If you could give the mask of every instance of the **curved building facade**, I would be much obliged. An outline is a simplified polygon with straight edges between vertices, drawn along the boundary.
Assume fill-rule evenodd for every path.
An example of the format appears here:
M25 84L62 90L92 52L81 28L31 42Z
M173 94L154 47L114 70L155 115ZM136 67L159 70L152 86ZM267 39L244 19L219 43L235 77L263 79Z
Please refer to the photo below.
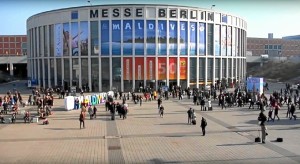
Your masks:
M239 17L226 13L222 13L214 10L192 7L165 5L100 5L98 6L87 6L55 10L37 14L32 16L27 20L28 50L28 77L37 81L39 86L45 87L64 86L66 90L71 86L90 90L94 92L116 89L122 91L129 91L133 89L146 86L156 89L161 86L181 85L183 89L187 87L193 88L219 81L230 83L237 83L245 78L246 64L246 35L247 23Z

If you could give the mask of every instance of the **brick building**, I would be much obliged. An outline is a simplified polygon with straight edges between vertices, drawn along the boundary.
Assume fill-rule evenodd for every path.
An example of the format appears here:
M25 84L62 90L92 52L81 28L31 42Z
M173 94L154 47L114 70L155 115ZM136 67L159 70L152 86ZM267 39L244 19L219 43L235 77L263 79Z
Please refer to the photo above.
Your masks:
M0 56L4 55L8 55L12 56L17 55L27 55L27 43L26 45L27 40L27 36L25 35L0 35Z
M259 56L263 54L268 54L270 58L271 57L285 57L300 56L300 40L283 39L279 38L273 38L272 35L268 37L270 38L256 38L248 37L247 40L247 51L251 51L253 56Z

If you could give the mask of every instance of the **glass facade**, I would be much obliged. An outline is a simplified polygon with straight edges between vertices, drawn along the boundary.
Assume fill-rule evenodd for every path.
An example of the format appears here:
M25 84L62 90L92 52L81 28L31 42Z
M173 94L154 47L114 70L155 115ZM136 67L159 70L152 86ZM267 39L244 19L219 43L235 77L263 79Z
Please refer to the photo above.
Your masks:
M155 10L151 10L145 5L136 5L144 11L142 17L116 17L112 15L108 17L91 17L90 11L85 8L77 8L76 14L70 9L64 9L71 12L57 13L50 11L43 14L51 13L55 17L61 17L60 21L52 24L43 24L43 15L32 16L28 21L28 36L30 52L28 56L28 74L34 79L38 79L39 85L43 87L53 87L58 84L69 90L71 85L86 91L101 92L112 90L129 91L143 87L149 87L157 89L162 86L180 85L184 88L189 87L198 87L209 84L222 79L235 79L239 82L245 78L246 28L236 24L236 16L219 13L215 14L210 12L185 7L184 11L197 10L197 18L183 17L179 14L169 19L169 15L162 18ZM179 13L184 8L172 8L166 6L162 9L169 10L174 9ZM112 10L116 6L104 6ZM163 6L155 6L161 9ZM127 5L119 5L124 7ZM127 13L119 13L122 15Z

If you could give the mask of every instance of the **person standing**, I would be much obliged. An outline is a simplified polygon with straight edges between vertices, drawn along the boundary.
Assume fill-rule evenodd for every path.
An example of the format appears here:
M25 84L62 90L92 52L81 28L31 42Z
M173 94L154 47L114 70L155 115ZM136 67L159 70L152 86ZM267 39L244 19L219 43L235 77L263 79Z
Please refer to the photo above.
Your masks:
M83 123L83 128L85 128L85 121L84 123L85 118L85 114L82 110L79 117L80 125L80 130Z
M298 116L294 115L296 108L294 104L292 102L290 112L290 120L291 120L293 116L295 121L297 117Z
M202 130L203 136L205 136L206 130L205 132L206 125L207 127L207 122L205 118L203 116L201 122L200 126Z
M262 134L262 143L265 143L266 135L266 129L265 122L267 121L267 117L266 116L263 112L262 110L259 115L258 120L258 121L262 122L260 123Z
M188 116L188 124L191 124L192 116L192 108L189 108L188 112L187 110Z

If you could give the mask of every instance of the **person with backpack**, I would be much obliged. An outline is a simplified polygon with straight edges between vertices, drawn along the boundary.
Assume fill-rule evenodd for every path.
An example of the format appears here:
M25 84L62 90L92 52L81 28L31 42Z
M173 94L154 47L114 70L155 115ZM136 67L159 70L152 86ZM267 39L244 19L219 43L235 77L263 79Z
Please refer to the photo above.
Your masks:
M203 136L205 136L206 130L205 132L206 125L207 127L207 122L205 118L203 116L201 122L200 126L202 130Z
M268 135L266 131L265 121L266 122L267 121L267 117L266 116L263 112L264 111L261 111L258 118L258 121L260 121L261 130L262 132L262 143L264 144L265 143L266 135Z
M192 108L189 108L188 112L187 110L188 116L188 124L191 124L192 116Z
M85 128L85 121L84 123L85 118L85 114L82 110L79 117L80 125L80 130L83 123L83 128Z

